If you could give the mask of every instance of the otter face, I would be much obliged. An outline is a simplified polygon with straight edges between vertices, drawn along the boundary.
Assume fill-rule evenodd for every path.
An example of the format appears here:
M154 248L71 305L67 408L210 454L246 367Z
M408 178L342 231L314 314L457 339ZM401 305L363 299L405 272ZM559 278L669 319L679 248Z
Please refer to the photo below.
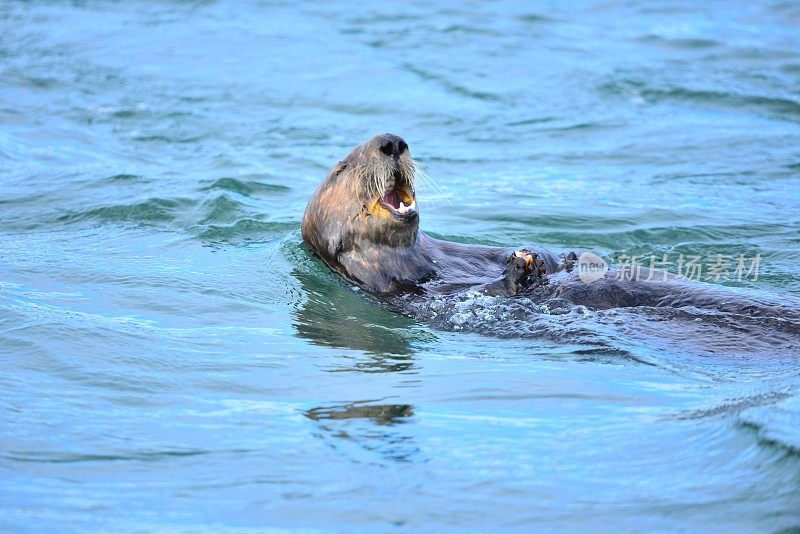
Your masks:
M356 171L364 186L364 205L372 216L386 219L390 217L400 224L408 224L418 219L417 208L413 184L416 168L410 155L407 143L401 137L391 134L382 134L374 137L353 151L349 157L356 156L357 166ZM363 167L363 174L357 171Z
M414 243L417 237L419 218L415 196L414 183L417 167L410 155L407 143L401 137L391 134L382 134L374 137L358 146L343 160L335 166L313 195L307 206L302 225L303 237L317 253L332 260L341 253L368 243L373 243L397 247L405 247Z
M353 229L369 242L383 244L395 247L405 247L414 243L417 237L419 217L415 195L414 182L417 168L410 155L407 143L401 137L391 134L382 134L374 137L353 150L344 162L352 166L350 177L360 189L361 211Z

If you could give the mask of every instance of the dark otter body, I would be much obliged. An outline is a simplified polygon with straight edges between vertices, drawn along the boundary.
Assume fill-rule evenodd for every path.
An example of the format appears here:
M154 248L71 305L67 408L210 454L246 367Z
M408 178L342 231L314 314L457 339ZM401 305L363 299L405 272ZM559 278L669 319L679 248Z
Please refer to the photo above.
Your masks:
M303 238L313 251L333 270L365 290L378 295L414 294L431 296L446 295L471 290L494 296L524 295L537 302L560 299L595 309L602 309L638 306L678 308L688 306L741 313L754 317L781 317L781 330L799 331L797 308L737 294L722 287L694 283L660 272L651 281L647 270L643 268L639 280L620 277L612 270L599 280L584 283L571 268L577 258L574 253L557 256L547 250L531 247L520 250L453 243L434 239L420 231L414 189L416 166L410 157L407 144L399 136L385 134L376 136L357 147L333 168L309 201L302 223Z

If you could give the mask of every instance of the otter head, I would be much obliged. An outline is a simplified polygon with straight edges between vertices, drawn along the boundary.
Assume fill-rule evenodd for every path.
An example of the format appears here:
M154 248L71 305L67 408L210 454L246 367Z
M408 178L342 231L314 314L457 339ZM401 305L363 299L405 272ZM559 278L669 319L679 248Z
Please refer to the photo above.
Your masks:
M338 255L355 247L378 244L394 247L408 247L416 241L419 221L414 189L416 166L410 155L407 143L398 136L389 133L376 136L358 146L343 160L336 165L320 185L307 205L302 224L303 237L315 252L326 258L335 260Z

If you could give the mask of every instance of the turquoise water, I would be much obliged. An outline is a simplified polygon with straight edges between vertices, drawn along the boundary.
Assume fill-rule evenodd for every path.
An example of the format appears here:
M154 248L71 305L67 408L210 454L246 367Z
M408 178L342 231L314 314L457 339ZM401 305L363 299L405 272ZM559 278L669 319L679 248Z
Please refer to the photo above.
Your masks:
M610 259L639 254L761 256L760 278L721 282L779 300L800 297L800 9L795 2L694 2L466 3L323 4L212 2L0 3L0 524L4 531L116 531L289 529L331 531L530 530L771 532L800 529L800 351L784 345L734 357L695 350L692 331L665 341L656 322L635 341L589 309L551 320L542 339L508 339L463 330L461 319L437 325L391 313L330 274L301 244L299 224L306 201L331 166L362 140L387 130L403 136L438 185L420 191L421 227L440 238L500 245L533 243L557 250L591 249ZM497 309L476 299L463 310L473 322L490 320ZM603 351L569 334L576 321L603 341Z

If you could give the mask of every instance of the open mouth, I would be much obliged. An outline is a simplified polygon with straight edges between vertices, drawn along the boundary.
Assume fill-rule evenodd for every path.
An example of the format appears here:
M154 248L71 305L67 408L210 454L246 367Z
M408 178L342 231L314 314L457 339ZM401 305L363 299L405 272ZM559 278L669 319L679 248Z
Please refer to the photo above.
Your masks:
M410 218L417 215L416 202L413 193L409 187L405 186L392 186L389 190L379 201L380 205L389 210L392 214L401 219Z

